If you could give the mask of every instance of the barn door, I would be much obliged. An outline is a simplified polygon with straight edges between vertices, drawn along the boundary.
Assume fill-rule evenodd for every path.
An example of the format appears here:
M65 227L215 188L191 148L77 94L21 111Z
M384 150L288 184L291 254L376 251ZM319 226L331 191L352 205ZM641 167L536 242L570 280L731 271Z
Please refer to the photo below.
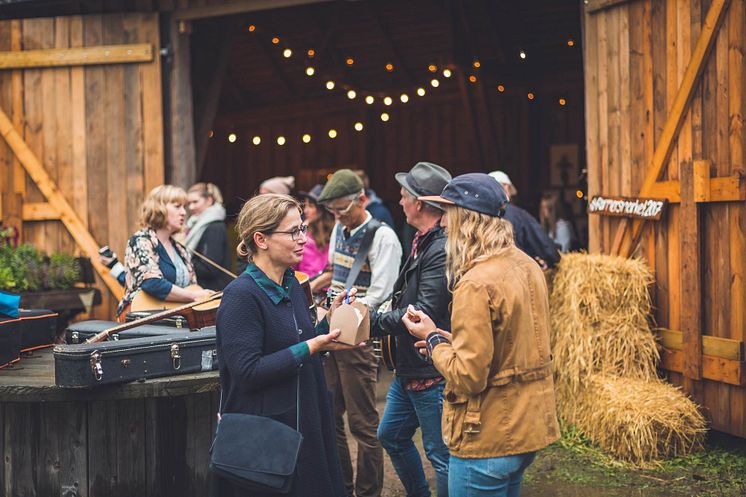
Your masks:
M127 237L136 227L139 207L145 192L164 181L160 46L157 14L129 14L95 15L0 21L0 131L5 139L0 141L0 219L21 230L21 240L50 252L59 251L88 255L96 262L99 282L106 284L102 314L111 314L112 304L121 293L121 288L96 261L96 246L108 245L122 255Z

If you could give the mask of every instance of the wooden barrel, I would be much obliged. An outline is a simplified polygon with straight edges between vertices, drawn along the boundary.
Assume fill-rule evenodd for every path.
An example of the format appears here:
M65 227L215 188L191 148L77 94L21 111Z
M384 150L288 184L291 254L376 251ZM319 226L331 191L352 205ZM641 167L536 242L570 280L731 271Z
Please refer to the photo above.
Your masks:
M206 496L208 487L209 449L215 429L219 398L218 372L177 376L91 389L61 389L54 385L54 367L51 349L45 349L21 360L12 370L0 370L0 446L3 456L0 460L0 487L3 495L24 496L102 497L133 496Z

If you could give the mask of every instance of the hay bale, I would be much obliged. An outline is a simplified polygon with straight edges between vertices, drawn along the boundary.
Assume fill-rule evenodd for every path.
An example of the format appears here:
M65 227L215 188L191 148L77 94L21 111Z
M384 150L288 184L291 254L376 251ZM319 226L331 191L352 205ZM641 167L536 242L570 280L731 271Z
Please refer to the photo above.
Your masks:
M606 375L593 375L572 403L566 397L560 404L562 419L574 425L592 441L604 450L617 458L637 466L645 466L665 458L683 455L702 448L706 426L705 420L693 402L678 388L659 380L632 379Z
M563 255L553 279L550 300L552 335L552 347L558 388L570 395L577 394L592 374L613 374L628 378L655 379L659 355L654 336L649 323L651 304L648 287L654 280L645 262L610 256L577 253Z

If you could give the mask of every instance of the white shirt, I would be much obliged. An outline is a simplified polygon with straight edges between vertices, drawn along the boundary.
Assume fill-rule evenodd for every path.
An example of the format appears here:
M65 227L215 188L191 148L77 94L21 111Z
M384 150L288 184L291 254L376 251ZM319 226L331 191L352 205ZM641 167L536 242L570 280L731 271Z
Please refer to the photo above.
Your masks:
M368 260L371 270L371 283L367 290L366 295L358 300L375 309L386 300L391 294L398 275L402 254L402 249L399 241L394 231L386 224L382 222L380 228L375 232L368 255ZM338 221L332 230L328 257L329 263L333 263L335 251L335 243L337 231L344 228ZM362 224L349 232L351 237L365 226L372 218L371 213L367 212L366 219Z

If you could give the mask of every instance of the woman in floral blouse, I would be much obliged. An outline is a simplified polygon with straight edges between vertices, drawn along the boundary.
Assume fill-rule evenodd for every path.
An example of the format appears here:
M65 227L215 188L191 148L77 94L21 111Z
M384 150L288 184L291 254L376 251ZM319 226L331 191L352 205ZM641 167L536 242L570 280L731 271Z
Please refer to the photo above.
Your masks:
M160 300L176 302L190 302L199 300L212 293L208 290L185 288L196 283L196 278L189 254L184 247L173 239L173 235L182 230L186 217L185 205L188 197L183 189L172 185L162 185L153 189L142 204L140 222L142 229L133 234L128 241L125 253L125 293L117 309L117 319L123 319L136 293L141 290Z

